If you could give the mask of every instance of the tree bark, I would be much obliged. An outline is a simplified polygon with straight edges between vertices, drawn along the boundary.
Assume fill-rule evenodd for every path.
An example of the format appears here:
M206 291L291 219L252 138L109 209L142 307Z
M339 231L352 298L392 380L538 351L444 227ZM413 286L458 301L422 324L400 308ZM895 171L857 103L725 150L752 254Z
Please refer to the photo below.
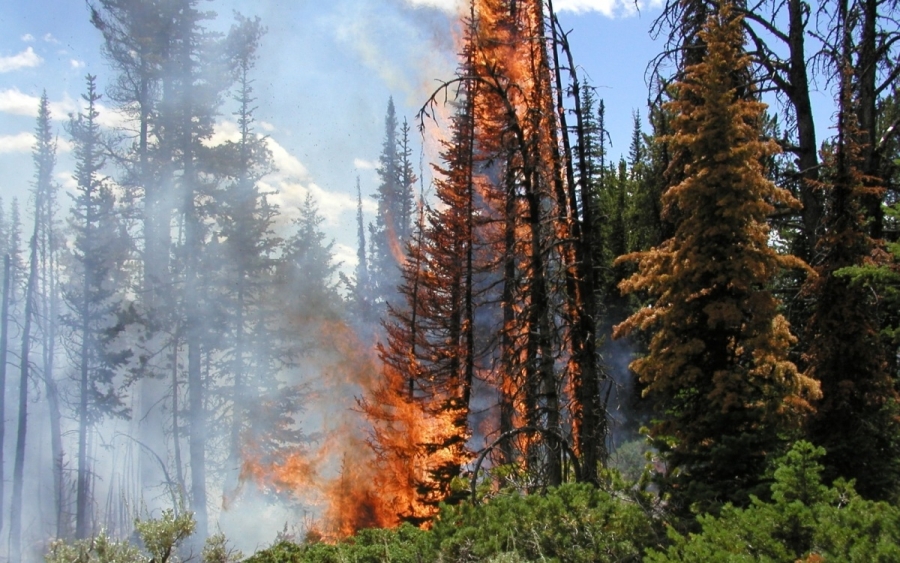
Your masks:
M37 281L37 226L31 240L30 266L25 298L25 306L20 357L20 379L19 383L17 436L14 463L10 526L10 559L14 561L22 561L21 544L22 505L24 486L24 468L27 427L28 389L30 370L31 329L34 312L35 288ZM40 200L35 205L40 207Z

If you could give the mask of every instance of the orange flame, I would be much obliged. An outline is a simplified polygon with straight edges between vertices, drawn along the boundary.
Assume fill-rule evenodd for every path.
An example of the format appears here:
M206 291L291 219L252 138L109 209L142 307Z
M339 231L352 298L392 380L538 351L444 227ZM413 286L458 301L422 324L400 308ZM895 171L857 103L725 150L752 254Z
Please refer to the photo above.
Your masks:
M322 440L306 451L287 451L273 461L248 448L244 453L241 482L251 481L264 490L287 495L319 510L316 532L327 542L349 536L363 528L396 526L403 520L425 525L434 515L438 499L432 503L423 501L419 493L421 485L429 481L431 471L446 463L459 463L460 452L445 448L427 454L420 445L436 443L453 431L452 413L425 412L421 403L409 399L404 390L406 376L396 371L378 368L373 353L360 343L351 329L340 322L325 322L322 327L319 345L324 347L331 360L326 368L332 389L321 394L322 404L332 421ZM338 400L355 394L366 397L353 405Z

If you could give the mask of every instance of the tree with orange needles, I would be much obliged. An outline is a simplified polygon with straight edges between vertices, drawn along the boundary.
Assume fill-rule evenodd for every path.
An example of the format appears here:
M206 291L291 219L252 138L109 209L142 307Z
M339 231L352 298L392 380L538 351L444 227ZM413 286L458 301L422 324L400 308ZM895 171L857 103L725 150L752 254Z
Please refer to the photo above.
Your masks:
M775 204L797 206L792 197L766 179L760 160L776 151L774 144L760 140L760 124L765 105L753 99L740 21L727 3L709 18L700 36L708 48L703 60L686 68L683 80L674 86L672 146L693 156L686 164L683 181L668 188L663 197L665 213L675 217L675 235L652 250L626 255L619 260L636 262L639 271L620 285L623 292L647 292L656 302L639 310L616 328L617 337L635 330L654 331L647 354L630 365L665 409L665 414L649 431L668 465L663 484L676 504L695 502L707 508L726 501L747 502L749 494L759 491L767 458L782 448L786 435L798 427L800 415L810 410L809 400L818 397L817 383L800 373L786 357L794 340L769 286L781 269L806 267L797 257L779 255L769 244L769 230L766 221Z
M403 306L388 305L389 318L385 325L387 342L379 345L379 353L385 365L387 382L393 379L393 392L388 402L402 402L420 419L415 426L423 426L423 432L411 433L412 420L404 424L406 437L398 442L393 438L397 431L377 435L383 459L405 460L409 484L415 491L415 504L402 517L414 521L434 515L437 505L451 495L451 483L469 457L466 443L469 437L469 407L475 370L474 283L474 191L472 170L474 135L472 81L463 81L459 94L461 103L452 123L453 137L444 144L443 158L447 168L437 167L436 197L443 204L437 209L421 210L416 236L407 247L407 258L402 270L403 282L398 290L404 299ZM369 405L367 412L372 420L386 429L383 413Z

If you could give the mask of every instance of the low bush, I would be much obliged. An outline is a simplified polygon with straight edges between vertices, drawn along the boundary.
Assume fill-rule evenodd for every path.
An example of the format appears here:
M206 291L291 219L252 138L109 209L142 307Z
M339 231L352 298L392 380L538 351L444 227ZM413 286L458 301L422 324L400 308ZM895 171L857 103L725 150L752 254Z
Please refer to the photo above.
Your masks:
M664 551L651 551L646 560L651 563L686 562L782 562L786 563L824 561L859 562L900 562L900 510L895 506L863 499L854 490L852 484L840 481L828 488L821 481L822 466L817 462L826 452L805 442L798 442L779 464L775 472L771 503L754 498L748 508L724 507L718 517L707 515L698 517L702 533L683 535L670 531L671 545Z

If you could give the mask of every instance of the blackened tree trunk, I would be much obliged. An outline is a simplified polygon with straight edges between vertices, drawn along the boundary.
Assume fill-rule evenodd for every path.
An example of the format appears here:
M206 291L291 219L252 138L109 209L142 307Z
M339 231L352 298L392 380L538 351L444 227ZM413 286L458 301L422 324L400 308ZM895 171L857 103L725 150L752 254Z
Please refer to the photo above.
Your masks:
M11 265L10 254L4 254L4 272L2 284L2 305L0 305L0 530L3 525L3 514L2 510L5 486L3 474L5 431L5 413L8 337Z
M14 462L10 526L10 560L21 561L22 556L21 545L25 453L27 432L28 398L28 387L30 376L30 359L32 322L34 313L35 292L37 281L37 236L31 238L31 247L29 273L25 294L25 304L20 355L20 371L18 401L17 434Z

